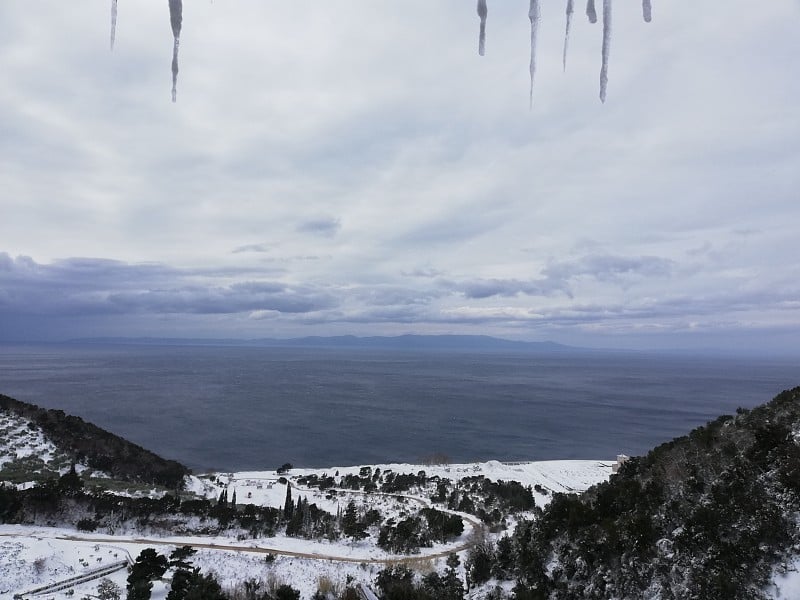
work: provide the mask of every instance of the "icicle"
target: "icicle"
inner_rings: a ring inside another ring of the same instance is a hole
[[[111,20],[110,43],[110,48],[113,52],[115,41],[115,35],[117,16],[117,0],[112,0],[111,7]]]
[[[176,102],[177,90],[177,76],[179,71],[178,62],[179,38],[175,37],[174,40],[173,52],[172,65],[171,64],[172,72],[172,88],[171,92],[172,96],[172,103]]]
[[[587,0],[586,14],[591,24],[597,23],[597,14],[594,0]]]
[[[173,32],[174,40],[172,64],[172,101],[176,103],[176,92],[178,69],[178,59],[179,41],[182,23],[182,0],[169,0],[169,4],[171,27]]]
[[[479,47],[478,51],[480,56],[484,56],[485,52],[485,35],[487,12],[487,7],[486,0],[478,0],[477,5],[477,12],[480,18]]]
[[[529,18],[531,25],[531,50],[530,65],[529,69],[530,73],[530,88],[529,105],[532,109],[534,83],[536,64],[536,46],[538,27],[538,22],[540,18],[540,9],[538,0],[530,0],[529,14]]]
[[[602,55],[602,62],[600,78],[600,98],[603,103],[606,99],[606,93],[608,81],[608,67],[611,37],[611,35],[612,0],[603,0],[603,32]]]
[[[571,26],[572,16],[574,12],[574,0],[567,0],[566,15],[566,26],[564,43],[563,54],[563,69],[565,72],[566,68],[568,46],[569,38]]]
[[[652,11],[651,0],[642,0],[642,4],[643,16],[645,22],[649,23],[652,19]]]

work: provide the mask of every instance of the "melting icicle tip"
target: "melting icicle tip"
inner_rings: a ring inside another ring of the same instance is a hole
[[[594,0],[587,0],[586,14],[591,24],[595,24],[598,19]]]
[[[566,71],[567,56],[572,17],[574,12],[574,0],[567,0],[566,13],[566,25],[564,42],[562,63],[563,65],[563,70]]]
[[[117,0],[112,0],[111,5],[111,19],[110,42],[110,49],[113,51],[115,43],[115,35],[117,19]]]
[[[477,13],[480,18],[479,45],[478,52],[480,56],[485,56],[485,43],[486,21],[488,12],[486,0],[478,0],[477,5]]]
[[[652,19],[652,9],[651,0],[642,0],[642,4],[643,18],[645,22],[650,23]]]

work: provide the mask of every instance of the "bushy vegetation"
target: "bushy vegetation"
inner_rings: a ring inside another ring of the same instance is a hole
[[[404,566],[389,567],[380,572],[376,579],[376,585],[380,591],[382,600],[464,600],[464,588],[456,570],[460,561],[454,553],[448,558],[446,571],[441,575],[435,571],[423,576],[418,582],[413,571]]]
[[[526,487],[515,481],[499,481],[495,482],[483,476],[473,476],[462,479],[457,487],[453,487],[449,480],[439,481],[437,485],[437,493],[434,500],[442,503],[446,502],[449,509],[472,514],[478,517],[486,524],[493,528],[504,524],[506,516],[533,511],[536,506],[534,497],[530,487]]]
[[[195,498],[185,499],[169,494],[156,498],[137,498],[112,494],[106,492],[94,493],[84,489],[79,479],[75,480],[67,474],[56,481],[49,481],[25,490],[0,487],[0,522],[7,523],[59,524],[72,521],[79,530],[112,533],[126,526],[166,533],[218,534],[231,529],[237,529],[252,537],[273,536],[278,527],[286,524],[280,510],[249,504],[237,507],[230,504]]]
[[[117,479],[160,485],[170,489],[179,489],[183,484],[183,478],[190,473],[189,469],[175,461],[163,459],[156,454],[85,421],[78,417],[67,415],[62,411],[45,409],[0,394],[0,410],[5,410],[26,418],[36,424],[59,449],[72,457],[73,461],[84,462],[94,469],[105,472]]]
[[[380,529],[378,540],[378,546],[390,552],[410,554],[418,552],[420,547],[431,547],[434,542],[445,542],[462,534],[464,527],[461,517],[430,508],[424,508],[416,515],[408,516],[399,520],[389,519]]]
[[[378,467],[373,471],[371,467],[366,466],[361,468],[358,475],[351,473],[340,476],[330,476],[326,474],[319,476],[312,474],[298,478],[298,484],[310,487],[316,487],[321,490],[336,488],[355,491],[363,491],[367,493],[379,491],[382,493],[397,494],[417,488],[424,488],[428,481],[425,471],[420,471],[416,474],[410,473],[395,473],[389,469],[383,472]]]

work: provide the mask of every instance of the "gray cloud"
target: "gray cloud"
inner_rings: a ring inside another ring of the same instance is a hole
[[[482,299],[494,297],[512,297],[520,295],[533,296],[551,296],[558,293],[573,298],[572,283],[587,278],[600,282],[623,285],[633,280],[641,280],[670,277],[674,266],[673,261],[657,257],[628,257],[604,255],[587,255],[577,259],[566,261],[552,261],[543,269],[541,278],[524,280],[491,278],[466,280],[457,282],[440,280],[441,285],[459,292],[469,299]]]
[[[221,272],[217,269],[181,269],[159,264],[129,264],[119,261],[80,258],[60,260],[50,264],[40,264],[27,257],[11,258],[7,253],[0,253],[0,310],[7,314],[35,314],[47,316],[149,313],[156,314],[230,314],[261,310],[269,310],[285,313],[301,313],[331,308],[336,302],[322,290],[307,286],[300,286],[271,281],[246,281],[224,285],[217,283],[217,279],[228,278],[237,270]]]
[[[505,297],[511,297],[519,295],[538,296],[547,296],[560,292],[570,296],[569,291],[562,282],[549,279],[523,281],[514,279],[477,279],[461,282],[442,282],[445,286],[457,290],[467,298],[474,299],[484,299],[496,296]]]
[[[575,260],[567,261],[553,261],[544,270],[544,275],[549,279],[557,281],[569,281],[581,277],[587,277],[606,282],[619,282],[632,277],[638,278],[669,277],[674,267],[674,262],[668,259],[652,256],[630,257],[607,255],[588,255]]]
[[[316,234],[327,237],[332,237],[336,235],[341,228],[341,224],[339,220],[331,217],[321,218],[308,220],[301,223],[296,227],[296,232]]]
[[[434,278],[443,277],[446,274],[444,272],[439,270],[432,267],[424,267],[422,268],[416,268],[412,270],[408,271],[402,271],[401,274],[405,277]]]
[[[655,258],[586,257],[561,262],[549,271],[550,277],[538,280],[474,279],[457,282],[428,278],[424,286],[407,287],[386,282],[347,286],[253,278],[245,271],[242,280],[231,282],[231,273],[221,269],[178,268],[162,264],[131,264],[107,259],[73,258],[44,264],[27,257],[13,257],[0,252],[0,325],[6,336],[59,336],[59,332],[94,331],[97,326],[130,336],[147,329],[142,319],[160,319],[165,323],[192,323],[193,331],[206,331],[218,317],[252,323],[266,323],[275,327],[314,327],[318,333],[341,324],[370,335],[387,327],[396,334],[405,331],[463,331],[486,330],[525,332],[631,334],[673,335],[682,332],[750,330],[760,323],[761,331],[769,323],[790,327],[800,307],[800,285],[786,282],[778,291],[766,286],[691,294],[679,292],[620,300],[616,295],[602,301],[571,297],[567,283],[594,275],[587,266],[596,265],[600,280],[619,285],[619,277],[645,273],[660,279],[671,272],[670,266]],[[753,315],[762,315],[754,324]]]
[[[259,243],[255,244],[248,244],[236,247],[231,251],[233,254],[254,252],[252,253],[266,253],[270,251],[275,248],[275,244],[265,243]]]

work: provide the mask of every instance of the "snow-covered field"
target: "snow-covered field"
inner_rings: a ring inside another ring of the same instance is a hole
[[[373,472],[378,468],[383,474],[389,471],[399,474],[416,474],[423,470],[428,477],[448,478],[455,481],[466,477],[483,476],[493,481],[516,481],[525,486],[538,487],[547,490],[547,494],[535,493],[537,505],[543,506],[549,502],[552,492],[575,493],[583,491],[595,484],[608,479],[614,461],[565,460],[553,461],[505,463],[494,461],[479,463],[438,465],[402,464],[395,463],[341,467],[293,469],[285,475],[297,491],[294,498],[305,495],[323,509],[336,512],[337,503],[341,505],[342,497],[332,501],[325,498],[326,494],[317,490],[306,491],[295,483],[300,478],[310,475],[357,475],[364,466],[370,467]],[[238,502],[277,507],[283,507],[287,487],[279,482],[281,476],[274,471],[216,473],[213,482],[206,476],[190,478],[189,490],[209,498],[216,498],[223,489],[227,489],[230,498],[235,490]],[[375,502],[375,496],[369,502]]]
[[[262,580],[264,585],[288,583],[300,590],[303,598],[309,598],[317,590],[321,576],[341,588],[348,582],[372,582],[376,574],[389,562],[406,561],[414,568],[423,572],[443,568],[446,555],[455,550],[463,554],[478,523],[474,517],[464,515],[465,533],[447,544],[436,544],[412,556],[394,556],[375,546],[374,540],[313,541],[279,535],[271,538],[241,539],[234,537],[166,537],[142,539],[133,533],[112,536],[82,533],[67,529],[0,525],[0,598],[74,576],[123,558],[134,557],[147,546],[167,555],[174,547],[190,544],[200,549],[192,561],[203,570],[215,573],[224,586],[249,579]],[[236,491],[237,502],[282,507],[286,496],[287,484],[279,481],[283,475],[292,484],[293,499],[305,496],[309,501],[333,513],[351,501],[370,508],[379,508],[386,517],[395,517],[430,503],[421,490],[405,496],[338,491],[335,495],[297,485],[297,479],[310,475],[358,475],[364,465],[315,469],[294,469],[281,476],[274,471],[227,473],[190,477],[188,489],[204,497],[215,498],[225,489],[230,499]],[[552,492],[578,492],[608,478],[611,472],[612,461],[554,461],[506,464],[491,460],[484,463],[453,465],[424,465],[402,464],[368,465],[374,471],[416,474],[424,470],[428,477],[436,476],[453,480],[475,476],[484,476],[495,481],[515,480],[547,492],[534,494],[540,507],[548,501]],[[47,595],[53,598],[72,598],[95,593],[98,581],[75,586],[73,596],[67,590]],[[124,588],[126,573],[124,569],[107,577]],[[153,598],[165,597],[168,583],[155,583]],[[268,563],[268,554],[276,558]]]
[[[75,530],[51,528],[30,528],[14,526],[0,526],[0,598],[11,598],[16,594],[92,571],[99,567],[137,556],[143,548],[150,547],[167,556],[181,541],[171,543],[165,539],[148,542],[106,536],[108,541],[80,541],[69,538],[75,535]],[[251,579],[263,581],[264,585],[288,583],[301,591],[303,598],[308,598],[317,590],[320,577],[326,577],[336,585],[344,586],[349,576],[352,580],[369,582],[384,565],[377,563],[344,562],[278,555],[269,564],[264,553],[200,548],[191,561],[205,572],[213,572],[224,586]],[[75,586],[72,593],[68,590],[48,593],[46,597],[55,599],[80,598],[96,592],[100,578],[91,582]],[[164,598],[169,590],[168,582],[155,582],[152,598]],[[106,577],[124,589],[127,576],[127,570],[121,570]],[[217,538],[215,542],[236,544],[236,540]],[[310,550],[298,544],[297,550]],[[203,543],[215,543],[204,538]]]

